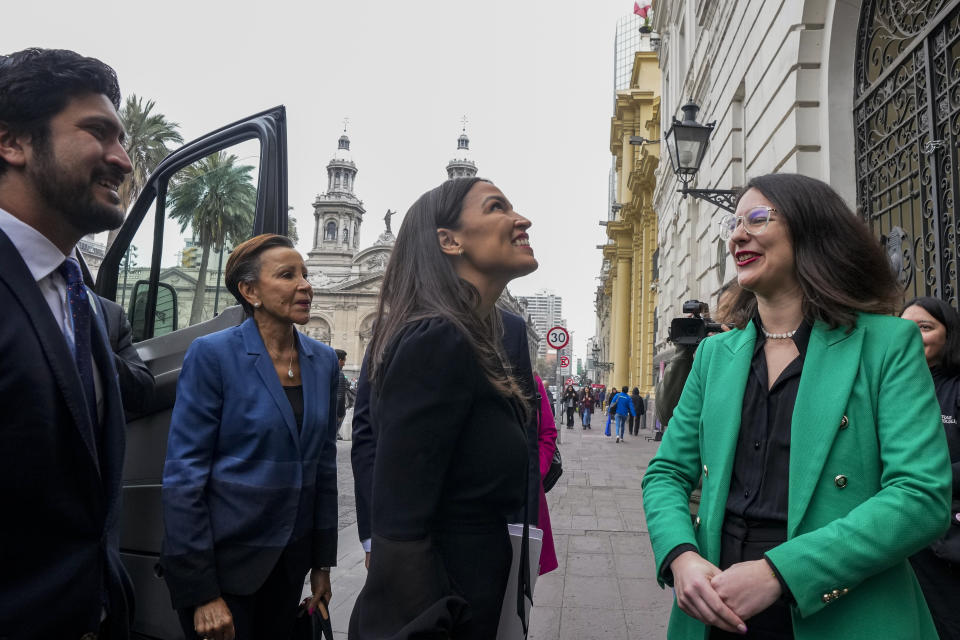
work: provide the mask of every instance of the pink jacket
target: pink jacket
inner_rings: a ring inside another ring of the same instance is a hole
[[[539,376],[534,376],[540,396],[540,420],[538,428],[539,458],[541,481],[549,469],[556,446],[557,431],[550,405],[543,383]],[[543,532],[543,539],[540,560],[539,576],[558,568],[558,563],[552,535],[548,506],[542,483],[540,485],[538,523]]]

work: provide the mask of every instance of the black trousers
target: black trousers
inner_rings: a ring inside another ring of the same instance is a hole
[[[957,595],[960,591],[960,567],[938,557],[927,547],[910,557],[910,561],[921,587],[939,636],[941,640],[960,640],[960,607],[958,607]]]
[[[282,556],[260,589],[248,595],[221,594],[232,615],[236,640],[267,640],[277,638],[288,638],[292,633],[306,574],[292,577]],[[178,615],[186,640],[199,640],[200,636],[196,633],[194,625],[194,609],[178,609]]]
[[[573,425],[574,407],[569,407],[566,409],[567,417],[567,426],[572,427]]]
[[[633,415],[629,415],[628,430],[629,435],[637,435],[639,427],[639,418]]]
[[[736,563],[762,559],[765,552],[786,540],[786,530],[785,523],[766,521],[750,521],[727,514],[723,526],[721,542],[721,555],[719,567],[724,570]],[[786,601],[781,599],[753,617],[745,621],[749,632],[745,635],[726,632],[713,627],[710,631],[710,640],[727,640],[749,638],[760,640],[789,640],[794,639],[790,609]]]

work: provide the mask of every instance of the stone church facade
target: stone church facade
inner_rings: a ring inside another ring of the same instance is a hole
[[[354,190],[357,167],[353,160],[348,136],[344,133],[339,139],[337,152],[327,165],[328,181],[326,192],[319,195],[314,202],[313,244],[306,261],[314,291],[310,322],[300,329],[311,337],[348,352],[344,372],[349,380],[358,376],[363,355],[370,340],[385,268],[389,261],[395,239],[391,222],[395,212],[388,210],[383,218],[384,229],[372,246],[359,249],[359,233],[366,211]],[[477,174],[476,166],[469,154],[469,140],[464,130],[457,141],[456,155],[447,165],[447,178],[469,177]],[[505,290],[499,305],[527,319],[524,305]],[[528,320],[528,341],[535,350],[539,338]]]

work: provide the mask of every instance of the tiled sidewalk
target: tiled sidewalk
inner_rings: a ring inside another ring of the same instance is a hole
[[[595,425],[592,431],[582,431],[576,419],[574,430],[562,429],[560,446],[565,470],[558,485],[547,495],[560,568],[538,579],[535,595],[530,638],[538,640],[598,639],[661,640],[666,637],[666,626],[673,594],[659,587],[654,578],[654,566],[643,512],[640,485],[643,473],[658,444],[644,439],[649,430],[620,444],[602,435],[602,429]]]

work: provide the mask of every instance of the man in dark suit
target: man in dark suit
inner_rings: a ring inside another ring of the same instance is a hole
[[[369,405],[370,389],[367,372],[367,358],[365,354],[361,365],[354,408],[351,453],[351,459],[354,477],[356,507],[359,538],[366,553],[366,563],[369,568],[371,530],[372,486],[377,434],[376,427],[370,419]],[[502,343],[513,373],[529,398],[535,399],[536,393],[529,353],[525,322],[521,317],[500,309],[504,332]],[[536,411],[539,405],[531,402],[527,433],[528,452],[530,461],[528,468],[528,493],[527,521],[533,525],[537,525],[540,481],[538,427]],[[516,522],[522,521],[524,513],[516,515]]]
[[[0,327],[0,401],[5,411],[0,435],[0,510],[5,524],[0,531],[0,638],[128,638],[133,611],[133,589],[120,561],[118,527],[125,422],[114,359],[96,296],[84,286],[75,248],[82,236],[120,226],[124,216],[117,190],[132,166],[122,145],[124,133],[117,111],[121,99],[114,71],[97,60],[68,51],[32,49],[0,57],[0,307],[4,314]]]
[[[153,396],[155,381],[152,374],[140,357],[132,341],[132,329],[122,307],[118,304],[104,298],[98,298],[103,311],[103,317],[114,358],[114,364],[117,371],[123,405],[125,410],[132,413],[142,413],[148,411]]]

